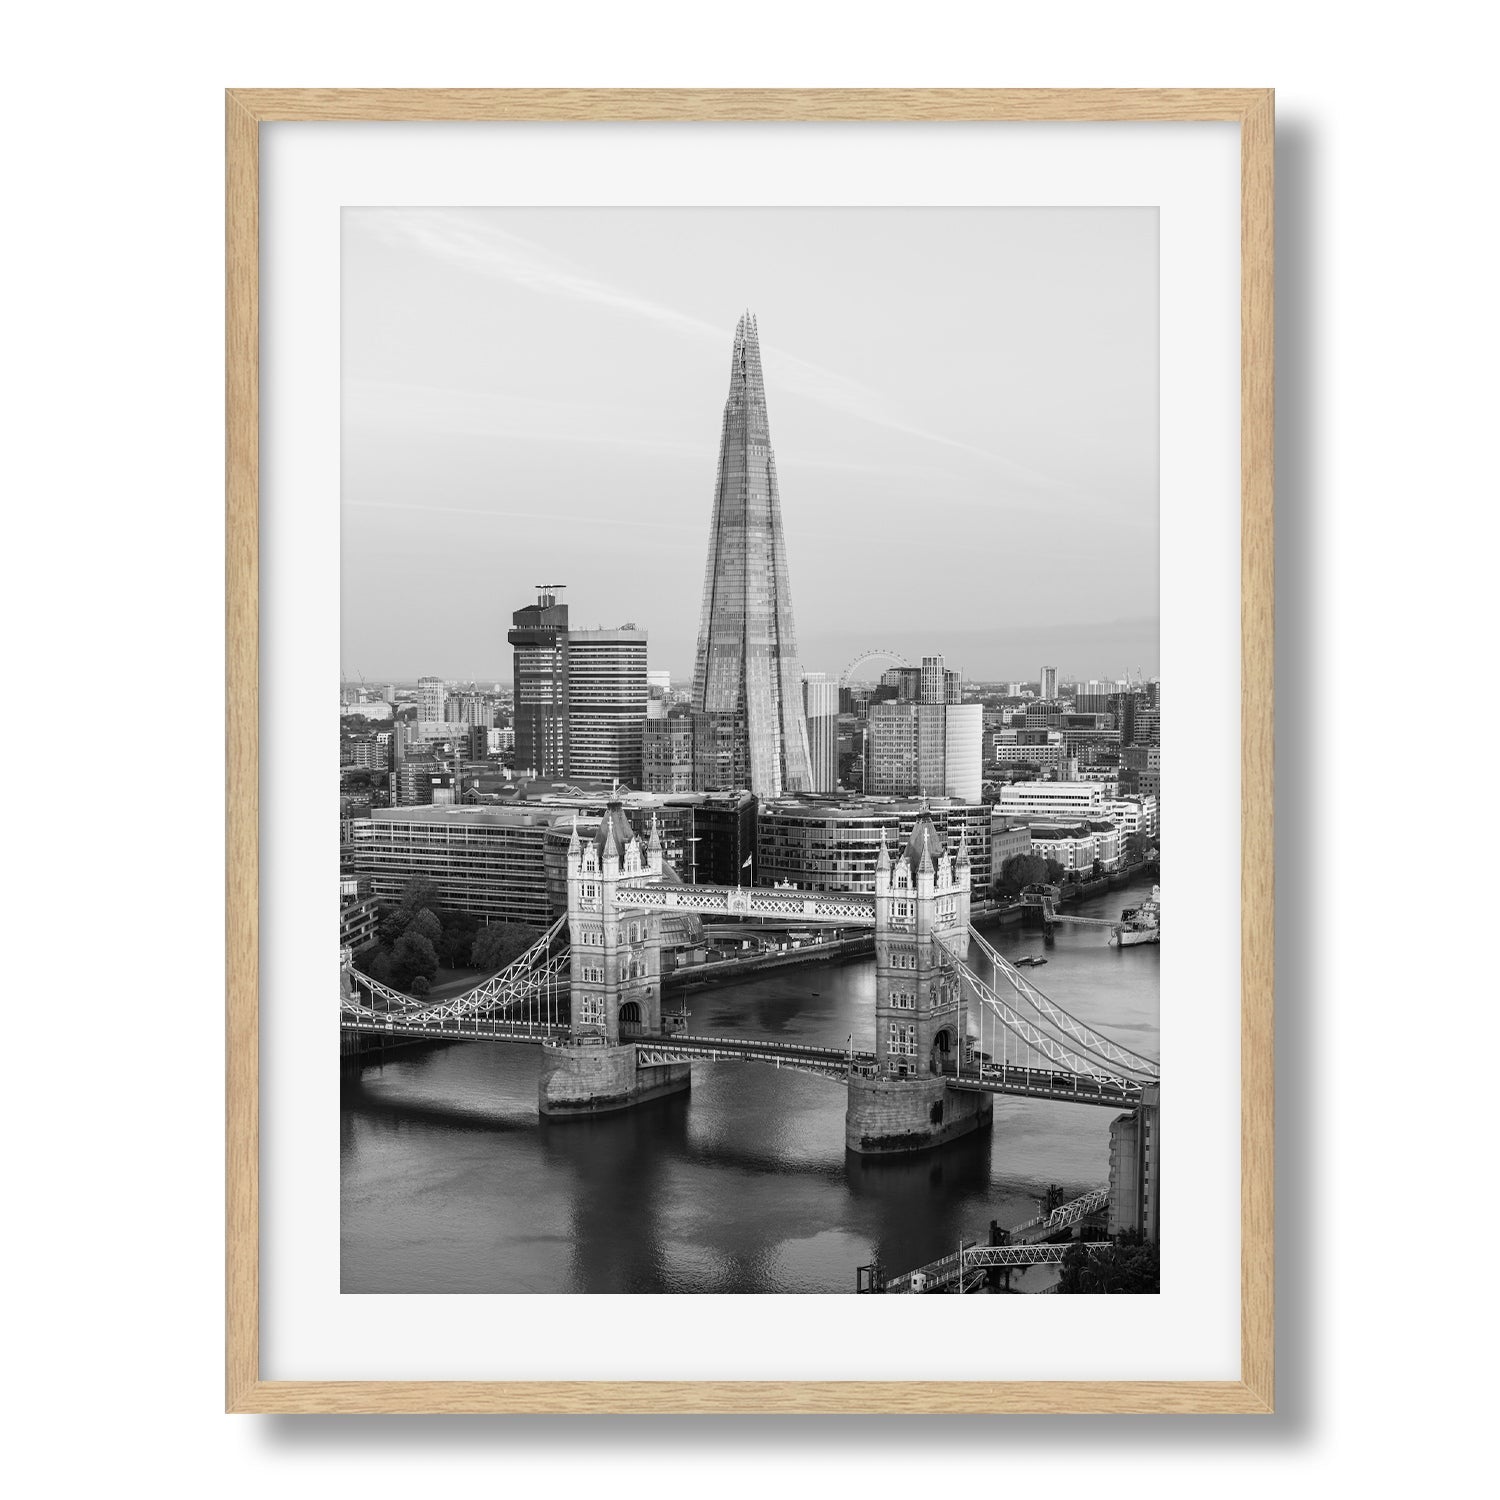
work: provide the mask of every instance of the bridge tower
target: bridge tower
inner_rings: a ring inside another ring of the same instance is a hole
[[[944,1077],[954,1075],[964,1051],[965,1021],[955,960],[967,954],[970,907],[970,863],[962,832],[956,855],[948,853],[924,805],[906,847],[893,862],[883,837],[875,875],[876,1021],[877,1076],[869,1078],[850,1077],[845,1146],[864,1155],[927,1149],[988,1125],[993,1112],[990,1095],[950,1090]]]
[[[571,1022],[567,1040],[546,1045],[539,1084],[539,1110],[545,1115],[586,1115],[616,1110],[690,1087],[690,1064],[639,1067],[633,1038],[660,1036],[662,977],[660,923],[656,914],[621,908],[620,887],[634,879],[663,875],[663,849],[655,818],[644,853],[619,800],[611,800],[595,836],[581,840],[575,819],[567,855]]]

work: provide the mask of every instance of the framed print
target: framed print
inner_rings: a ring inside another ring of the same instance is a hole
[[[227,97],[228,1131],[226,1406],[233,1412],[1268,1412],[1273,1409],[1272,902],[1272,98],[1269,91],[230,91]],[[338,694],[338,770],[325,742]]]

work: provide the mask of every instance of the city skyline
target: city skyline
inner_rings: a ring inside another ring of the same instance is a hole
[[[1151,210],[346,210],[344,226],[344,671],[350,678],[507,680],[506,624],[540,577],[566,579],[576,622],[645,629],[651,666],[690,681],[702,561],[707,547],[724,342],[747,303],[760,315],[790,565],[796,576],[801,668],[836,675],[865,648],[942,654],[971,680],[1031,680],[1044,661],[1077,678],[1157,672],[1156,221]],[[937,237],[945,276],[916,284],[908,267],[927,264]],[[389,607],[417,592],[422,611]]]

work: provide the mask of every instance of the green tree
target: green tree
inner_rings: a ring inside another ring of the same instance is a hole
[[[421,975],[430,982],[437,972],[438,965],[437,954],[430,940],[418,933],[406,932],[397,940],[391,951],[392,982],[402,989],[407,988],[416,977]]]
[[[497,970],[506,967],[528,949],[539,935],[530,929],[513,924],[500,923],[487,926],[479,931],[473,942],[470,961],[473,967],[487,971]]]
[[[429,992],[430,986],[429,980],[423,974],[418,974],[411,980],[410,991],[415,997],[421,998]]]

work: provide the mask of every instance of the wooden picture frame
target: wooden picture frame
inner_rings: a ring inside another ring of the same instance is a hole
[[[1273,95],[1269,90],[229,90],[226,95],[226,1407],[231,1413],[1263,1413],[1273,1410]],[[1241,1379],[1224,1381],[263,1381],[259,1369],[258,1069],[258,129],[263,121],[1073,121],[1232,122],[1239,126],[1241,163]]]

